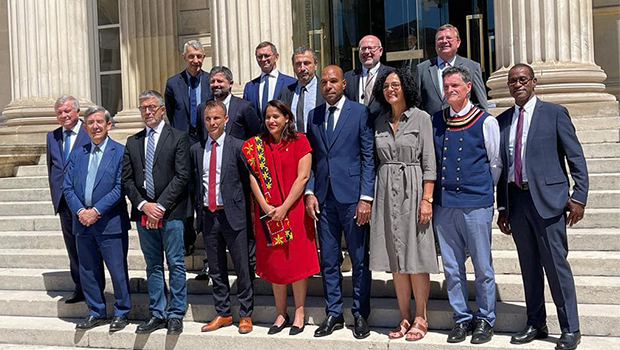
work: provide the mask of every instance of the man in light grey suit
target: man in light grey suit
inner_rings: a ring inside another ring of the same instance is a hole
[[[445,69],[451,66],[463,66],[469,69],[472,79],[472,87],[470,101],[477,107],[486,110],[488,108],[486,91],[482,77],[480,64],[456,54],[461,42],[458,29],[450,24],[445,24],[438,28],[435,38],[435,48],[438,56],[418,64],[417,69],[416,81],[420,90],[423,103],[423,109],[431,115],[448,107],[448,103],[444,98],[442,82],[442,74]]]

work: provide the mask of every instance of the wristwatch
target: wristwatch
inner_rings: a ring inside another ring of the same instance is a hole
[[[424,198],[422,199],[430,203],[431,204],[433,204],[433,197],[428,197],[430,198]]]

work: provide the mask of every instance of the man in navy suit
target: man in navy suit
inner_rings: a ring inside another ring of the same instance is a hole
[[[248,333],[252,330],[253,290],[250,276],[247,237],[246,197],[249,187],[249,176],[242,158],[242,149],[243,141],[225,132],[225,125],[229,118],[226,113],[226,107],[221,101],[209,101],[204,108],[204,120],[208,133],[208,140],[191,147],[190,152],[192,167],[192,175],[190,181],[190,192],[194,193],[194,206],[197,218],[197,229],[203,233],[204,245],[208,259],[210,276],[213,282],[213,295],[217,316],[206,325],[202,327],[202,331],[212,331],[232,324],[232,315],[226,253],[228,247],[237,277],[237,298],[240,304],[239,316],[240,316],[239,332],[243,334]],[[216,223],[220,225],[218,230],[212,230]]]
[[[272,42],[264,41],[259,44],[255,50],[255,54],[257,62],[262,71],[260,76],[245,84],[243,95],[243,99],[251,102],[258,114],[262,116],[264,113],[264,107],[266,103],[277,97],[281,89],[296,82],[294,78],[280,72],[276,66],[279,56],[276,46]]]
[[[64,194],[69,207],[76,217],[73,223],[73,229],[76,236],[82,286],[89,310],[89,316],[82,322],[76,325],[76,329],[90,329],[106,322],[107,315],[105,298],[102,291],[104,281],[100,272],[102,266],[100,254],[103,258],[111,276],[114,289],[114,317],[110,326],[110,332],[122,330],[128,323],[127,315],[131,308],[127,262],[129,220],[125,200],[121,188],[122,163],[124,147],[107,136],[112,124],[110,113],[102,107],[94,105],[87,109],[84,114],[85,129],[90,137],[90,142],[76,150],[71,156],[64,182]]]
[[[61,126],[47,134],[46,142],[47,148],[46,156],[47,162],[49,186],[55,213],[59,215],[65,245],[69,256],[71,277],[75,285],[75,291],[64,303],[76,303],[84,300],[79,272],[79,260],[77,250],[75,234],[73,232],[73,226],[74,216],[68,206],[63,191],[63,183],[66,169],[71,154],[74,150],[79,149],[90,142],[88,135],[82,127],[83,123],[78,117],[80,108],[78,100],[74,96],[64,95],[57,99],[54,107],[58,122]]]
[[[310,111],[307,128],[307,136],[313,150],[313,160],[311,177],[306,186],[306,211],[317,222],[321,253],[321,265],[327,317],[314,333],[315,337],[327,336],[344,325],[340,264],[341,239],[343,230],[352,265],[353,297],[352,311],[355,321],[353,335],[359,339],[367,337],[370,333],[367,321],[370,311],[370,290],[371,274],[367,265],[367,245],[369,229],[368,224],[374,192],[374,168],[373,151],[374,137],[366,106],[349,100],[344,95],[345,83],[342,68],[332,65],[324,68],[320,81],[321,91],[327,103]]]
[[[564,106],[538,100],[534,92],[537,81],[532,68],[528,65],[520,63],[511,68],[508,75],[508,86],[516,105],[502,113],[498,118],[501,133],[500,153],[504,167],[497,187],[498,225],[503,233],[512,235],[516,245],[524,284],[527,316],[527,325],[524,330],[512,337],[511,343],[524,344],[536,339],[545,339],[548,334],[544,296],[544,274],[547,279],[555,305],[562,334],[555,349],[565,350],[577,348],[581,338],[574,281],[567,258],[568,250],[566,225],[571,226],[583,218],[588,192],[588,175],[584,154],[567,110]],[[567,163],[574,183],[571,195],[565,162]]]

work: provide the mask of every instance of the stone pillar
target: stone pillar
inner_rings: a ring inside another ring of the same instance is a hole
[[[291,57],[293,51],[292,28],[292,11],[291,0],[276,0],[266,1],[244,0],[233,1],[225,0],[211,0],[212,45],[213,49],[213,65],[223,65],[228,67],[232,70],[235,84],[233,90],[238,96],[246,83],[261,74],[255,58],[255,48],[261,41],[269,41],[275,44],[280,55],[277,67],[283,73],[293,76]]]
[[[0,145],[45,144],[45,134],[58,126],[53,107],[56,99],[63,94],[70,94],[79,99],[83,110],[91,103],[91,81],[90,77],[87,2],[82,0],[8,0],[8,9],[10,44],[10,56],[11,76],[6,78],[5,84],[12,84],[12,100],[4,109],[0,123]]]
[[[128,0],[119,2],[120,17],[122,92],[123,110],[114,117],[115,125],[110,134],[115,139],[124,143],[126,137],[135,133],[144,127],[138,108],[138,97],[141,92],[148,89],[156,90],[164,95],[167,78],[177,73],[179,54],[177,47],[177,2],[168,0]]]
[[[496,103],[497,107],[504,108],[514,104],[506,83],[509,69],[516,63],[526,63],[532,66],[538,79],[536,91],[538,97],[545,100],[566,105],[570,108],[572,113],[591,115],[618,115],[618,107],[615,97],[604,92],[606,75],[602,69],[594,63],[592,11],[592,0],[502,0],[494,2],[497,71],[492,74],[487,83],[490,88],[491,103]]]

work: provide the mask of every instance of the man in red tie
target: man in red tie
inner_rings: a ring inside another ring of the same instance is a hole
[[[240,304],[239,314],[240,318],[239,333],[245,334],[252,331],[253,291],[249,268],[246,221],[246,195],[249,189],[249,177],[241,157],[243,141],[227,134],[224,129],[229,119],[225,103],[213,100],[206,103],[204,110],[204,124],[208,133],[207,139],[192,146],[190,150],[192,170],[190,182],[190,193],[194,193],[194,207],[197,219],[197,229],[203,233],[204,244],[208,260],[210,275],[213,282],[213,295],[217,316],[210,322],[202,327],[202,331],[208,332],[232,324],[232,318],[226,252],[226,247],[229,250],[237,277],[237,298]],[[211,230],[217,222],[220,230]]]

